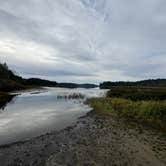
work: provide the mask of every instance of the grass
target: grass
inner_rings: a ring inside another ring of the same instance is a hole
[[[139,122],[146,122],[151,125],[165,130],[166,132],[166,100],[160,101],[134,101],[126,99],[116,98],[110,98],[106,97],[108,98],[99,98],[89,99],[88,102],[94,109],[97,113],[107,115],[111,115],[115,114],[121,117],[123,117],[136,120]]]
[[[166,100],[166,88],[164,87],[133,87],[135,86],[129,87],[124,87],[120,86],[122,87],[112,87],[110,91],[109,90],[107,96],[109,97],[113,97],[129,99],[136,101],[145,100]]]
[[[117,115],[120,117],[126,117],[124,118],[135,120],[141,123],[145,122],[151,125],[151,126],[156,127],[162,129],[166,132],[166,88],[155,88],[147,87],[149,88],[139,87],[117,87],[112,89],[107,93],[107,97],[90,99],[87,102],[93,107],[95,112],[109,116],[110,115]]]

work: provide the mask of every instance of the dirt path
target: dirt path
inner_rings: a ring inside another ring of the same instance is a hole
[[[159,134],[159,133],[147,127],[144,127],[135,123],[127,122],[114,117],[107,118],[96,115],[91,111],[86,117],[82,118],[73,126],[61,131],[48,134],[38,137],[26,142],[18,143],[11,145],[0,147],[0,166],[166,166],[166,138],[163,134]]]

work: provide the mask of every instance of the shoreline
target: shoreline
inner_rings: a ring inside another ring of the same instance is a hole
[[[44,133],[40,135],[25,139],[26,140],[22,140],[9,143],[1,144],[0,145],[0,149],[6,148],[10,148],[12,146],[16,145],[20,145],[33,140],[36,139],[41,139],[39,138],[47,135],[58,134],[58,133],[63,131],[64,130],[68,130],[68,128],[74,128],[74,126],[78,123],[80,119],[86,118],[88,116],[93,113],[93,110],[92,110],[90,111],[84,115],[80,117],[70,125],[64,128],[59,130],[55,130],[45,133]]]
[[[72,165],[77,165],[84,166],[82,165],[98,166],[123,165],[136,166],[140,164],[144,166],[148,165],[155,166],[157,165],[164,166],[166,165],[166,137],[160,133],[148,127],[143,126],[143,125],[131,122],[127,123],[124,119],[117,119],[117,117],[109,117],[98,115],[94,111],[90,111],[84,116],[79,118],[73,125],[66,128],[62,130],[49,133],[24,141],[21,141],[10,144],[0,146],[0,164],[4,166],[56,166],[63,165],[61,166]]]
[[[44,133],[37,136],[32,137],[22,140],[20,140],[8,143],[2,144],[0,144],[0,150],[4,148],[10,148],[11,146],[24,144],[33,140],[40,139],[40,138],[48,135],[52,135],[56,134],[54,135],[58,134],[58,133],[63,131],[64,130],[68,130],[68,128],[74,128],[75,124],[79,122],[77,121],[81,118],[83,118],[87,115],[83,115],[85,116],[79,117],[75,122],[74,120],[73,124],[69,125],[69,126],[62,129],[57,130],[53,130],[49,132]]]

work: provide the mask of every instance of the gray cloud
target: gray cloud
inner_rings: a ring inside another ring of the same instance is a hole
[[[137,1],[128,0],[124,1],[120,0],[58,0],[7,0],[0,0],[0,61],[7,61],[14,70],[23,74],[31,73],[31,75],[42,75],[59,81],[94,82],[99,82],[105,80],[134,80],[150,78],[166,77],[166,52],[165,48],[166,38],[166,2],[163,0],[135,0]]]

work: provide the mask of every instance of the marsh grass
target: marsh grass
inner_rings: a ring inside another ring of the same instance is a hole
[[[88,103],[93,107],[96,112],[101,114],[110,115],[116,114],[121,117],[125,117],[133,120],[133,119],[138,121],[139,122],[146,122],[151,125],[165,130],[166,132],[166,100],[160,101],[133,101],[128,99],[116,98],[111,98],[107,97],[105,98],[96,98],[88,100]]]
[[[69,99],[67,100],[72,99],[84,99],[85,97],[86,96],[80,93],[73,93],[71,94],[63,95],[59,95],[58,94],[57,99]]]
[[[119,86],[121,87],[112,87],[110,91],[108,91],[107,96],[109,97],[113,97],[129,99],[134,101],[147,100],[166,100],[166,88],[164,87],[140,87],[140,86],[135,87],[133,86],[129,87],[123,86]]]

